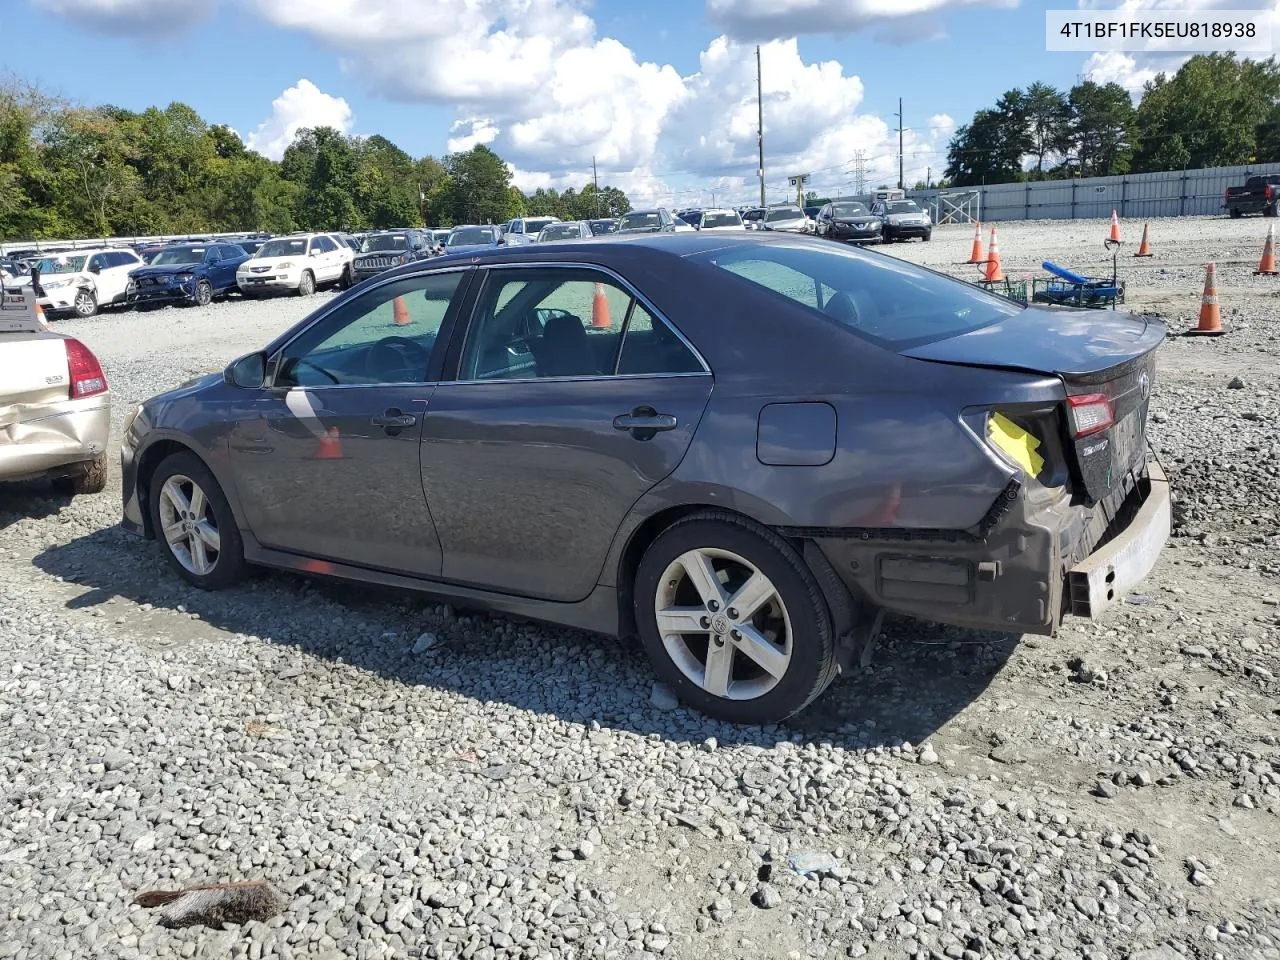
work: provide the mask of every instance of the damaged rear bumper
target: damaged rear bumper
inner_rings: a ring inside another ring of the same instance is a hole
[[[967,628],[1052,635],[1066,614],[1096,618],[1150,574],[1169,535],[1171,516],[1168,482],[1159,464],[1153,459],[1139,465],[1107,499],[1090,508],[1071,501],[1066,492],[1026,488],[1014,480],[977,530],[876,529],[828,531],[782,531],[814,540],[853,595],[891,612]]]
[[[108,397],[104,395],[91,400],[70,400],[55,404],[45,404],[37,408],[19,405],[0,409],[0,481],[23,480],[66,473],[69,467],[95,459],[106,450],[110,431],[110,410]]]

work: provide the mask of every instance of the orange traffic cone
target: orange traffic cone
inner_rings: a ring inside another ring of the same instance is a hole
[[[1122,242],[1119,222],[1116,210],[1113,209],[1109,238],[1110,242],[1118,244]]]
[[[326,433],[319,438],[319,445],[314,459],[342,459],[339,429],[331,426]]]
[[[1276,275],[1280,273],[1277,268],[1274,245],[1274,224],[1269,227],[1259,267],[1253,275]]]
[[[401,326],[410,325],[412,321],[403,297],[396,297],[393,303],[393,319],[394,325]]]
[[[981,237],[981,231],[982,227],[980,221],[975,221],[975,228],[970,257],[967,263],[972,264],[978,264],[984,262]]]
[[[592,306],[592,326],[596,329],[607,330],[612,328],[610,311],[603,284],[596,282]]]
[[[1198,327],[1185,333],[1188,336],[1216,336],[1221,335],[1225,332],[1222,327],[1219,301],[1216,283],[1216,270],[1214,262],[1207,263],[1204,289]]]
[[[996,229],[993,225],[990,235],[990,242],[988,250],[983,278],[983,282],[990,283],[1002,282],[1006,279],[1002,269]]]
[[[1144,227],[1139,249],[1134,255],[1136,257],[1152,257],[1153,254],[1150,248],[1149,240],[1148,236],[1149,224],[1144,224]]]

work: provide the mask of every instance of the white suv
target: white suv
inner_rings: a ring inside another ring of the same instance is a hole
[[[290,291],[302,296],[310,295],[321,285],[329,284],[350,285],[354,251],[328,233],[312,233],[273,238],[262,245],[253,257],[240,265],[236,275],[237,286],[243,295],[252,296],[262,293]]]
[[[513,219],[506,224],[503,236],[506,245],[521,245],[535,243],[541,231],[550,224],[561,222],[559,218],[553,217],[522,217]]]
[[[133,250],[121,248],[95,248],[49,254],[35,264],[40,289],[37,301],[44,310],[53,313],[73,312],[77,316],[84,318],[95,316],[102,306],[124,302],[130,272],[145,264]],[[6,282],[6,288],[32,285],[33,274],[29,274]]]

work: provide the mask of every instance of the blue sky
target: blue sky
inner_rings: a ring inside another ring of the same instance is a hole
[[[827,189],[848,185],[853,154],[863,150],[875,180],[896,180],[896,98],[903,97],[908,133],[908,179],[940,171],[951,130],[1010,88],[1041,80],[1066,88],[1087,74],[1140,86],[1144,66],[1136,58],[1045,52],[1043,10],[1072,4],[1000,0],[594,0],[436,0],[6,0],[5,8],[28,8],[4,19],[6,66],[46,89],[85,103],[111,103],[133,109],[183,100],[212,122],[227,123],[267,155],[278,155],[297,125],[327,122],[357,134],[383,134],[416,156],[487,142],[514,165],[521,187],[580,182],[596,153],[603,176],[635,193],[673,202],[717,189],[725,198],[754,193],[754,42],[765,41],[767,171],[771,195],[786,172],[809,168]],[[1126,0],[1130,6],[1153,7],[1166,0]],[[1231,7],[1260,6],[1263,0],[1235,0]]]

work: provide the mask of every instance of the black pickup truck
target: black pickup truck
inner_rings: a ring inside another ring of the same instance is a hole
[[[1261,212],[1265,217],[1275,217],[1277,213],[1277,201],[1280,201],[1280,175],[1250,176],[1243,186],[1226,188],[1223,206],[1232,218],[1238,218],[1246,214]]]

